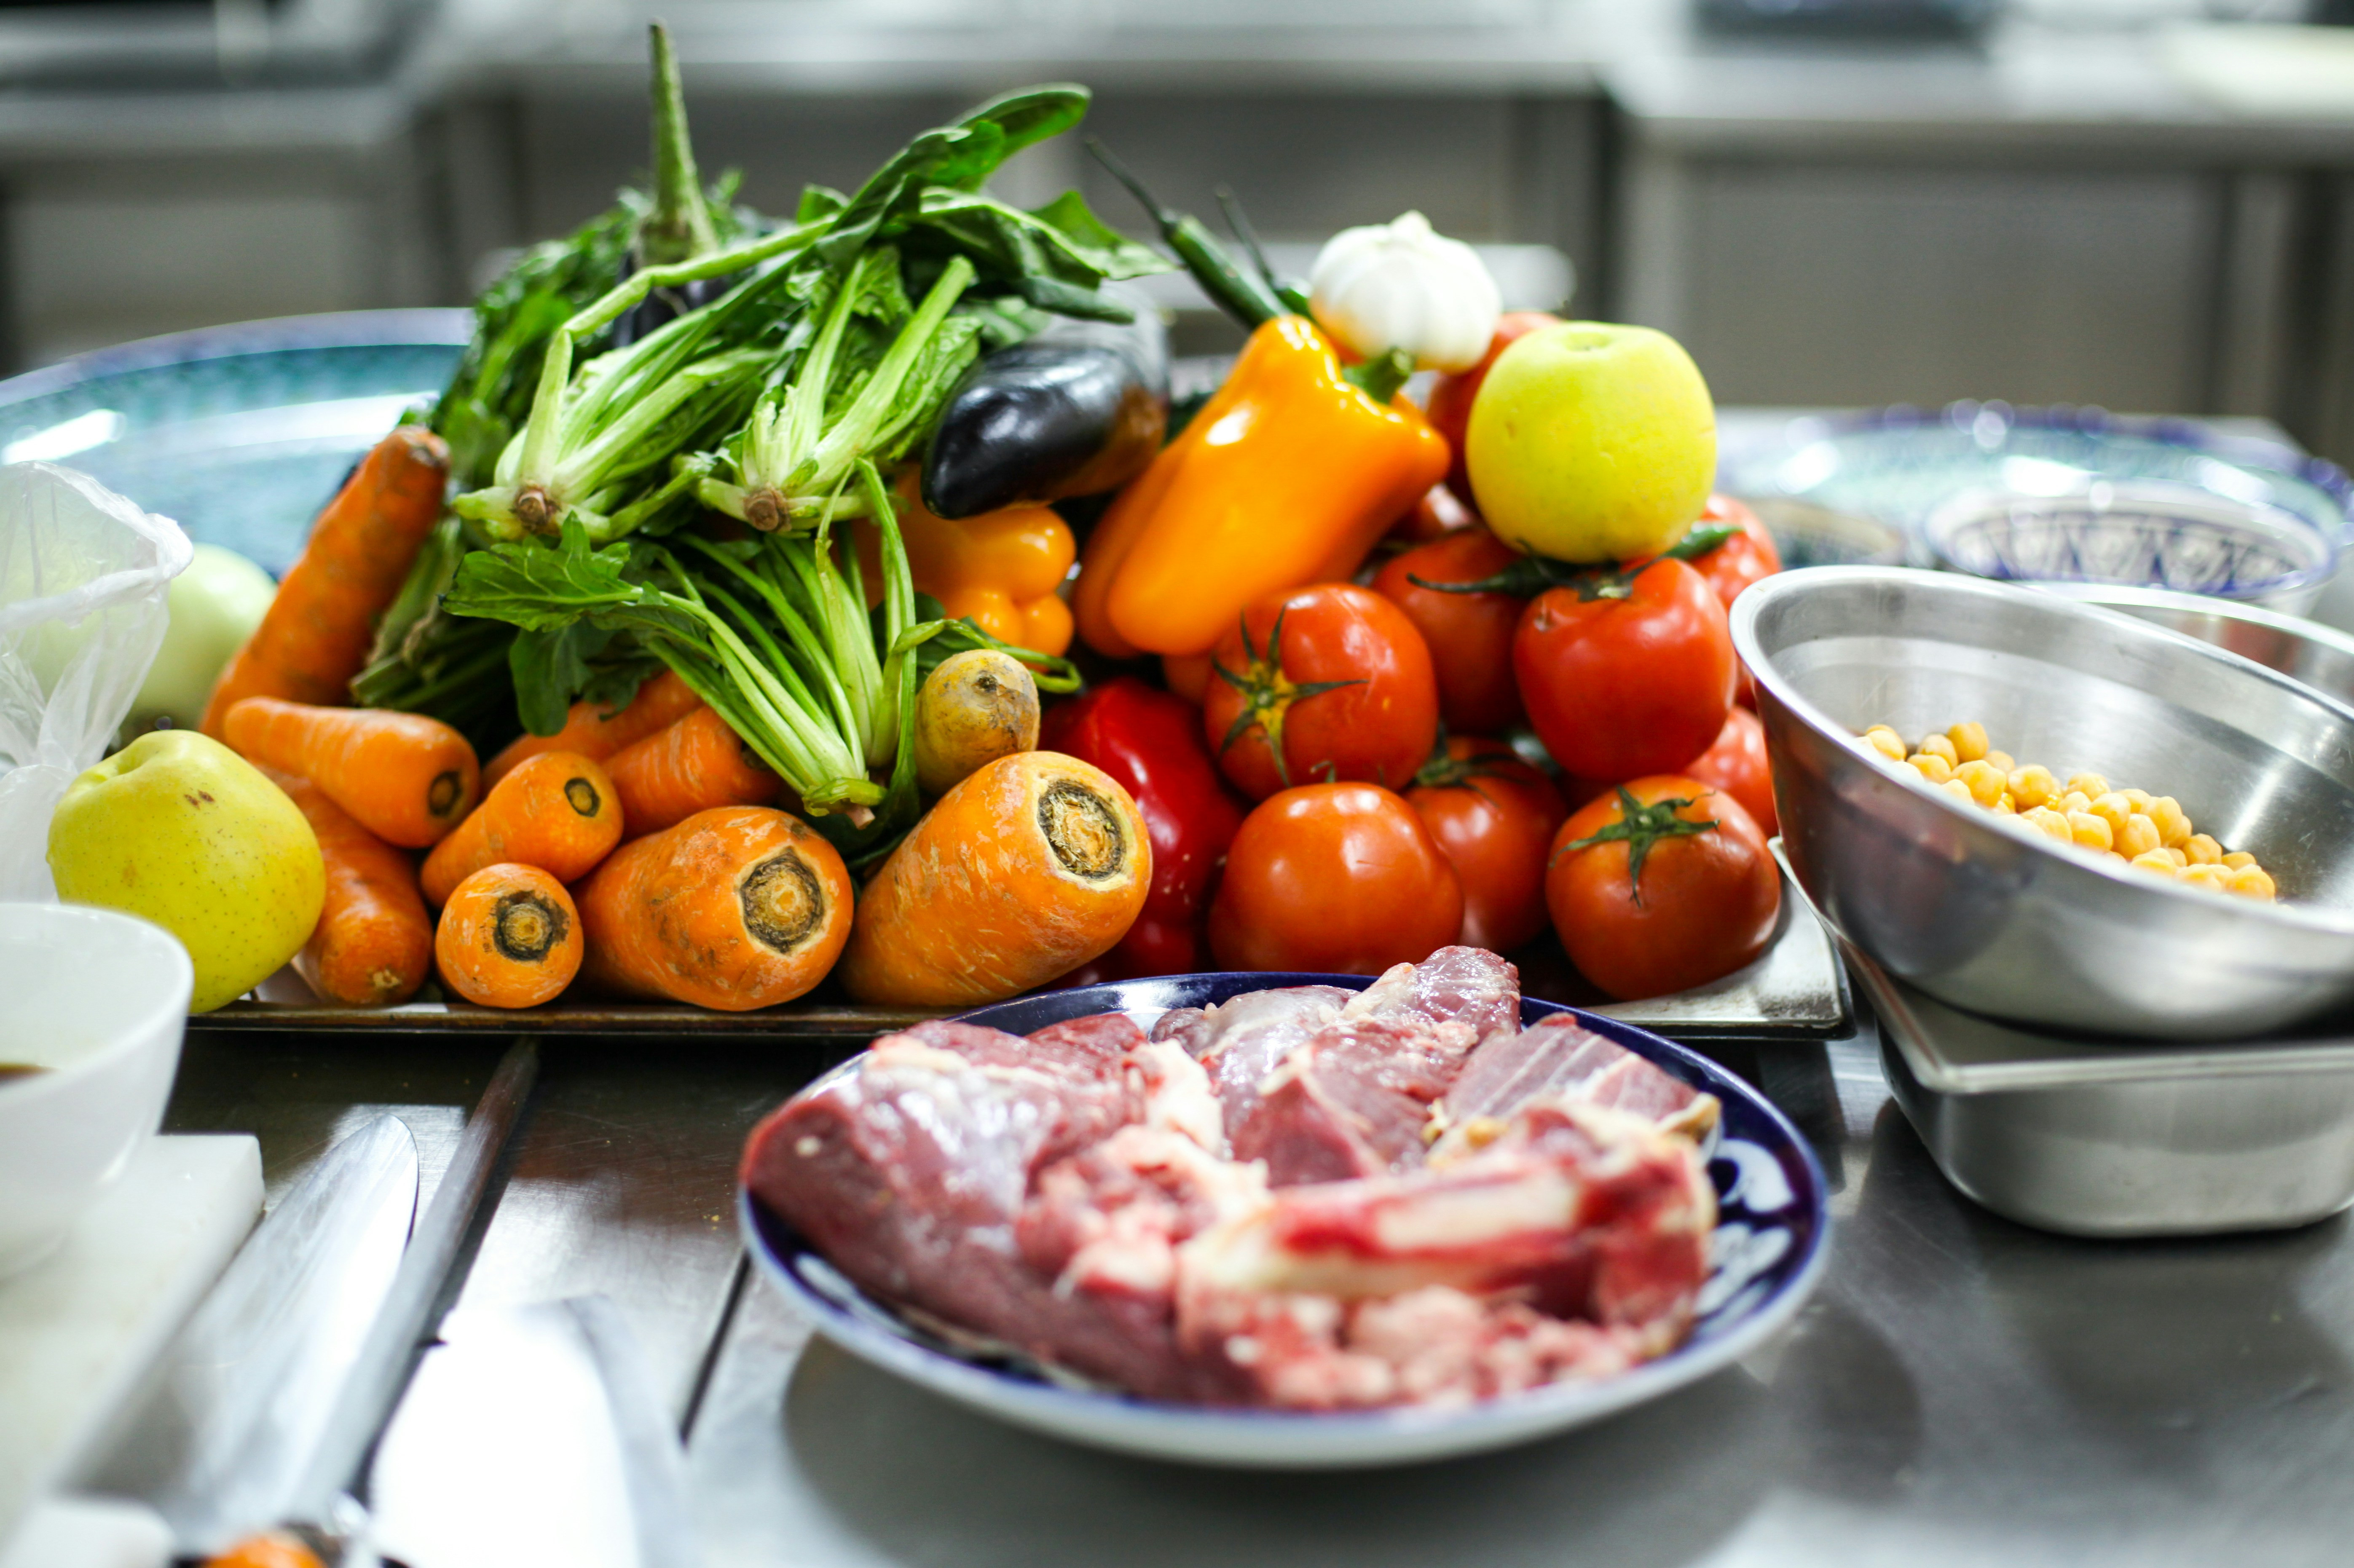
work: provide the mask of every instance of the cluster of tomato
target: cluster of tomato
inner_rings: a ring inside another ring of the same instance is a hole
[[[1125,675],[1048,713],[1042,744],[1102,765],[1132,791],[1154,837],[1155,893],[1127,940],[1080,980],[1216,969],[1372,972],[1457,941],[1511,952],[1553,927],[1578,969],[1607,994],[1634,999],[1702,984],[1751,962],[1769,940],[1779,913],[1779,881],[1766,846],[1775,815],[1763,736],[1729,637],[1725,609],[1744,587],[1780,567],[1771,537],[1749,509],[1718,497],[1698,525],[1722,540],[1703,552],[1570,574],[1530,596],[1495,580],[1521,559],[1439,492],[1405,525],[1411,542],[1361,586],[1335,581],[1276,594],[1253,604],[1207,660],[1167,662],[1168,692]],[[1558,772],[1540,768],[1503,737],[1531,730]]]

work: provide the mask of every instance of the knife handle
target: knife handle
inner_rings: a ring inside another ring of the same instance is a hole
[[[224,1552],[207,1560],[204,1568],[326,1568],[320,1556],[297,1535],[274,1531],[246,1538]]]

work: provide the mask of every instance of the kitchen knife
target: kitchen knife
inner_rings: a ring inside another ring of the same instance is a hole
[[[429,1204],[387,1269],[378,1265],[368,1310],[353,1314],[335,1334],[343,1351],[335,1360],[274,1368],[261,1356],[251,1369],[236,1360],[193,1360],[198,1416],[186,1424],[211,1430],[217,1407],[260,1411],[258,1418],[221,1421],[222,1429],[242,1431],[242,1445],[203,1446],[179,1462],[107,1478],[95,1489],[154,1499],[174,1522],[179,1551],[199,1556],[220,1552],[261,1532],[292,1524],[340,1562],[355,1529],[362,1536],[348,1556],[366,1563],[365,1518],[345,1495],[438,1319],[448,1277],[536,1079],[536,1041],[525,1037],[508,1050],[463,1129]],[[284,1275],[284,1292],[297,1298],[290,1305],[260,1289],[245,1290],[223,1303],[220,1319],[235,1327],[259,1315],[276,1315],[281,1334],[310,1323],[333,1270],[315,1258]],[[414,1213],[416,1183],[412,1146],[407,1213]],[[280,1412],[300,1412],[301,1422],[279,1422]]]
[[[419,1162],[410,1129],[392,1115],[378,1115],[334,1144],[257,1228],[175,1340],[120,1429],[125,1436],[82,1489],[145,1501],[164,1517],[181,1550],[196,1553],[225,1546],[258,1521],[275,1520],[287,1510],[398,1269],[416,1213]]]
[[[529,1305],[464,1308],[449,1316],[377,1446],[368,1487],[375,1547],[408,1568],[507,1568],[523,1562],[563,1563],[569,1568],[692,1568],[698,1560],[686,1503],[684,1449],[633,1337],[610,1298],[589,1296]]]

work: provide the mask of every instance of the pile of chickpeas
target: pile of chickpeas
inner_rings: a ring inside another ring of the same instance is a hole
[[[1861,738],[1876,755],[1890,764],[1912,767],[1932,784],[1977,807],[2017,818],[2063,842],[2120,857],[2137,869],[2171,877],[2188,885],[2272,901],[2277,894],[2274,878],[2246,852],[2226,853],[2213,837],[2198,832],[2176,799],[2134,789],[2115,789],[2098,773],[2078,772],[2062,780],[2041,765],[2019,766],[2009,754],[1990,748],[1983,726],[1965,721],[1911,747],[1891,726],[1875,725]]]

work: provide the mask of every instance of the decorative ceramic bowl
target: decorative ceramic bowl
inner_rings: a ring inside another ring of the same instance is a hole
[[[175,519],[194,539],[231,548],[280,575],[300,551],[313,519],[358,458],[410,408],[427,402],[445,387],[471,332],[472,313],[461,310],[391,310],[288,318],[207,328],[101,350],[0,382],[0,462],[43,459],[83,471],[149,512]]]
[[[2175,482],[2100,480],[2057,495],[1992,490],[1965,491],[1933,511],[1923,535],[1943,566],[1996,579],[2158,588],[2241,600],[2294,615],[2311,608],[2337,567],[2335,538],[2295,513],[2274,505],[2242,501]]]
[[[1702,1055],[1629,1024],[1550,1002],[1523,999],[1523,1025],[1563,1012],[1723,1101],[1723,1124],[1710,1160],[1721,1215],[1693,1332],[1676,1351],[1613,1379],[1557,1385],[1463,1407],[1323,1414],[1224,1409],[1156,1402],[1079,1385],[1023,1359],[982,1356],[928,1332],[841,1277],[790,1224],[739,1191],[739,1219],[757,1266],[839,1346],[877,1366],[1001,1419],[1076,1442],[1164,1459],[1256,1468],[1328,1468],[1391,1464],[1492,1450],[1585,1425],[1682,1387],[1746,1355],[1795,1317],[1823,1269],[1829,1230],[1828,1190],[1815,1155],[1783,1115],[1742,1079]],[[1316,984],[1363,990],[1364,976],[1206,973],[1033,994],[965,1015],[964,1021],[1023,1034],[1066,1019],[1120,1011],[1147,1027],[1167,1009],[1214,1004],[1251,991]],[[855,1070],[855,1059],[832,1070],[836,1075]]]
[[[0,1278],[39,1262],[65,1238],[75,1220],[121,1176],[134,1152],[157,1128],[176,1070],[194,973],[180,941],[160,927],[115,911],[50,904],[0,905]]]
[[[2224,500],[2269,506],[2294,514],[2337,547],[2344,544],[2354,506],[2354,485],[2341,469],[2272,441],[2228,437],[2181,420],[2122,418],[2097,408],[2017,408],[2000,402],[1962,401],[1937,411],[1899,407],[1859,414],[1794,418],[1778,440],[1724,455],[1719,487],[1748,498],[1785,496],[1895,524],[1914,540],[1915,565],[1933,560],[1924,533],[1930,514],[1965,491],[1995,490],[2053,496],[2082,491],[2094,482],[2157,482],[2186,486]]]

